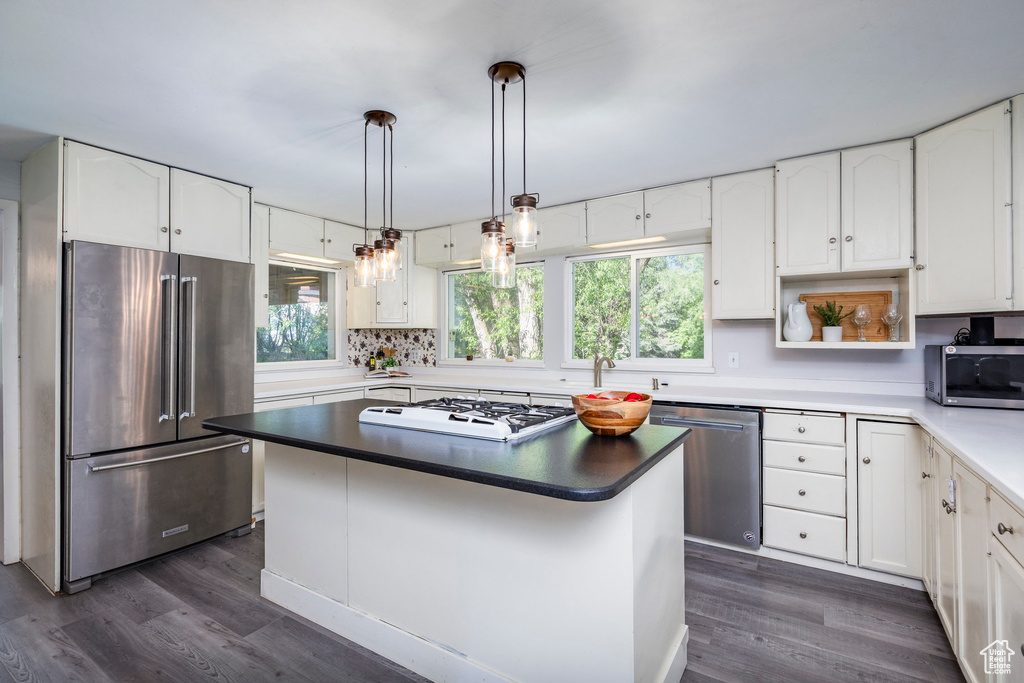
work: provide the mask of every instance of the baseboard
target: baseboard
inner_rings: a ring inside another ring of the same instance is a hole
[[[679,683],[684,673],[687,663],[687,657],[689,634],[689,626],[683,625],[680,636],[674,652],[667,661],[667,665],[664,670],[664,675],[659,676],[654,680],[659,680],[663,683]]]

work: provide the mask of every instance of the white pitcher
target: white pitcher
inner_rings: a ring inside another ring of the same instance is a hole
[[[789,304],[787,318],[783,328],[783,333],[784,339],[788,341],[801,342],[809,341],[813,333],[811,323],[806,310],[806,302],[797,301]]]

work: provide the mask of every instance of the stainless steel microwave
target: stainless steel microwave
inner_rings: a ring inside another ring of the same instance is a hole
[[[926,396],[945,406],[961,406],[1024,409],[1024,346],[950,346],[929,345],[925,347]]]

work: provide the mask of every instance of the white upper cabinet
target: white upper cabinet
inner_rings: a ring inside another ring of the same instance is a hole
[[[911,267],[913,263],[913,161],[912,140],[908,139],[842,151],[841,231],[842,235],[841,253],[842,271],[848,271]]]
[[[440,264],[449,262],[450,238],[450,226],[420,230],[416,231],[415,260],[417,264],[426,265]]]
[[[537,252],[576,247],[587,244],[587,215],[585,201],[571,204],[538,209],[537,214],[538,223],[537,246]]]
[[[408,275],[413,266],[409,265],[398,269],[394,281],[378,281],[376,287],[376,323],[381,324],[404,324],[408,322],[409,306],[408,307],[409,290]],[[403,263],[408,263],[408,243],[412,239],[411,235],[401,239],[401,248]]]
[[[64,237],[66,241],[79,240],[167,251],[170,247],[169,225],[170,169],[165,166],[69,141],[64,142]]]
[[[664,235],[711,228],[712,219],[711,179],[705,179],[644,191],[644,236]]]
[[[711,231],[712,237],[711,261],[712,273],[712,314],[715,319],[750,318],[771,318],[774,314],[774,169],[754,171],[714,178],[711,185],[712,213]]]
[[[324,220],[324,239],[323,254],[324,258],[345,262],[354,262],[354,244],[364,244],[365,230],[362,228],[329,220]],[[368,239],[374,239],[372,232]]]
[[[591,245],[612,242],[616,242],[640,238],[644,237],[644,192],[633,192],[626,194],[613,196],[586,202],[587,220],[587,243]]]
[[[243,262],[250,262],[250,212],[251,196],[249,188],[239,185],[173,168],[170,178],[171,214],[171,252]]]
[[[780,161],[776,164],[776,266],[778,275],[790,275],[834,272],[840,269],[839,245],[840,230],[840,153],[834,152],[825,154]]]
[[[1012,309],[1012,271],[1010,141],[1010,102],[1003,102],[915,137],[917,282],[918,314],[973,313]]]
[[[374,287],[364,288],[354,287],[352,268],[348,269],[347,328],[352,329],[387,327],[412,328],[435,328],[437,324],[437,270],[410,263],[410,254],[415,253],[420,232],[407,231],[403,233],[402,243],[404,267],[398,271],[394,282],[377,282]]]
[[[255,279],[255,321],[256,327],[265,327],[269,321],[269,206],[253,203],[251,217],[251,261],[254,265]]]
[[[449,260],[453,262],[468,261],[480,259],[481,238],[481,228],[482,220],[475,220],[450,225],[450,243]]]
[[[270,207],[270,238],[269,247],[273,252],[288,253],[321,258],[324,256],[324,219],[275,207]]]

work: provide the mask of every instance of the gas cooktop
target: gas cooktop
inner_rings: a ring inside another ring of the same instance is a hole
[[[374,406],[360,411],[359,422],[365,423],[502,441],[522,438],[577,419],[573,407],[549,406],[534,406],[516,403],[486,401],[481,399],[460,397],[448,397],[395,406]]]

